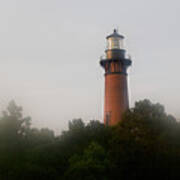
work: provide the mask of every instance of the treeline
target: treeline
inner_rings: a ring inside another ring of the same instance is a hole
[[[148,100],[144,100],[135,103],[135,107],[127,111],[124,115],[122,120],[117,126],[111,127],[106,127],[98,121],[91,121],[85,125],[81,119],[76,119],[69,122],[69,129],[65,131],[59,136],[55,136],[53,131],[48,129],[37,129],[31,127],[31,118],[22,116],[22,108],[16,105],[13,101],[9,103],[7,110],[3,112],[0,118],[0,180],[91,180],[110,180],[119,179],[123,180],[138,179],[150,179],[157,178],[165,180],[168,179],[180,179],[180,123],[172,116],[166,114],[162,105],[158,104],[153,104]]]

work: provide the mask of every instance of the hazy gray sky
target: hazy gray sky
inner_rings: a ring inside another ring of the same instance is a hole
[[[1,86],[0,95],[0,109],[5,108],[10,99],[14,99],[16,103],[23,106],[25,115],[31,115],[33,125],[39,127],[48,127],[58,131],[66,128],[69,120],[80,117],[87,121],[91,119],[98,119],[102,121],[103,112],[104,82],[103,70],[99,65],[99,58],[104,52],[106,45],[105,37],[112,32],[114,27],[118,27],[120,33],[126,36],[126,48],[132,57],[133,65],[130,69],[129,74],[129,83],[130,103],[132,107],[135,101],[146,98],[148,98],[154,102],[159,102],[165,106],[167,112],[180,118],[180,85],[179,81],[180,73],[180,0],[68,0],[0,0],[0,82]]]

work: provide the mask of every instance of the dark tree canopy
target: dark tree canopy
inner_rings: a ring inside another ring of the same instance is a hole
[[[98,121],[93,120],[86,124],[80,119],[75,119],[69,122],[69,129],[62,132],[60,136],[55,136],[53,131],[47,128],[38,129],[31,127],[31,117],[23,117],[22,108],[16,105],[14,101],[10,102],[6,111],[3,112],[0,118],[0,179],[5,180],[47,180],[64,180],[72,179],[83,180],[105,180],[120,179],[124,180],[135,179],[150,179],[154,178],[165,179],[179,179],[180,161],[180,123],[173,116],[166,114],[163,106],[160,103],[154,104],[148,100],[144,100],[135,103],[135,106],[127,111],[124,115],[120,123],[112,127],[108,127]]]

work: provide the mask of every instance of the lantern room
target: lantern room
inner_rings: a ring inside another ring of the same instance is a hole
[[[107,41],[107,50],[119,49],[123,49],[124,48],[123,45],[124,36],[123,36],[119,34],[118,33],[116,29],[114,29],[114,32],[110,35],[106,37]]]

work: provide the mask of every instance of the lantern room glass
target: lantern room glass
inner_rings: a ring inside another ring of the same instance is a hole
[[[119,37],[109,37],[107,40],[107,48],[108,50],[117,49],[123,49],[124,48],[123,43],[123,38]]]

